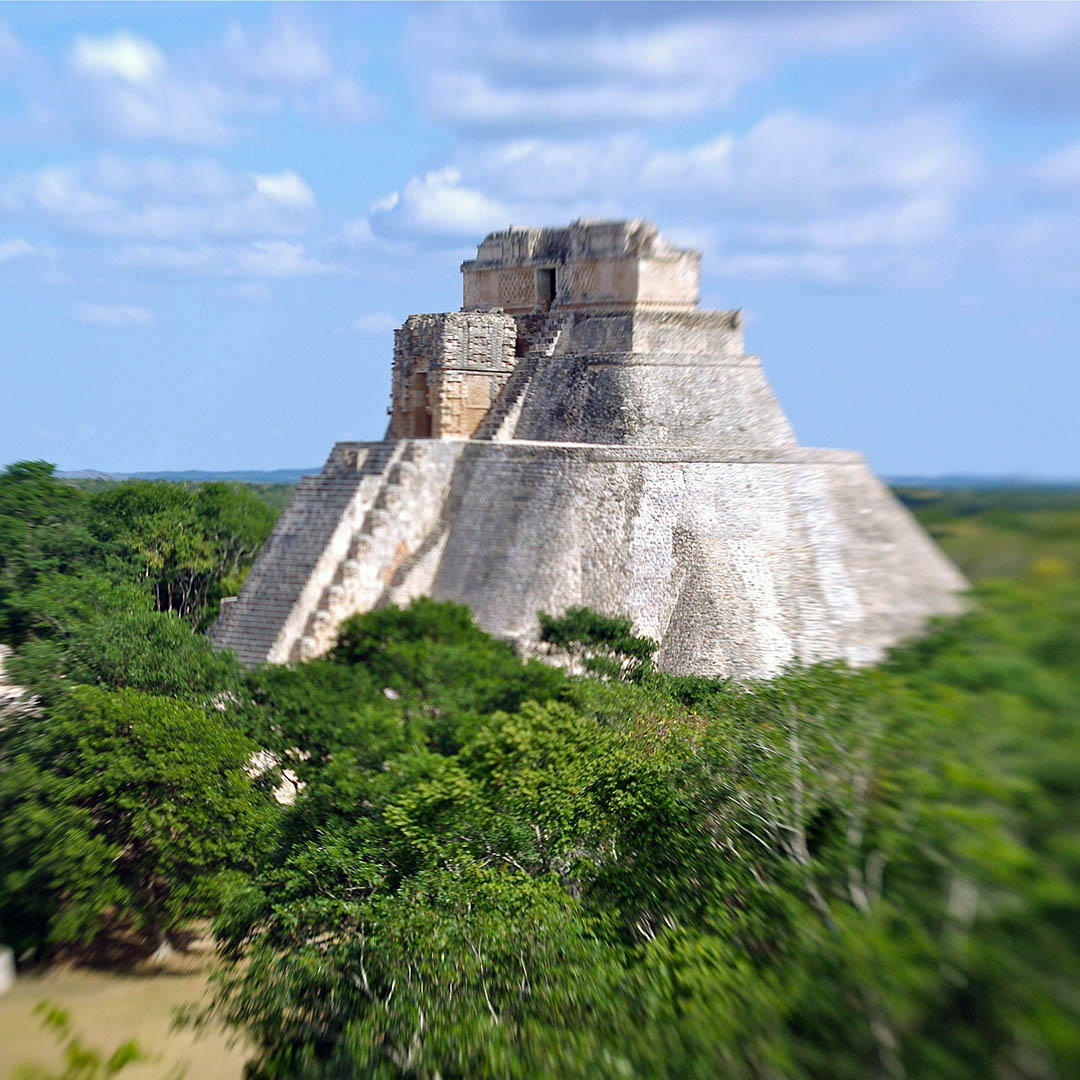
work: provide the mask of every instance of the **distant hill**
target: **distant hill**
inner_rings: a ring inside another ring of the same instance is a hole
[[[237,470],[207,471],[203,470],[109,473],[96,470],[63,471],[55,473],[59,479],[80,480],[96,480],[117,482],[130,479],[159,480],[174,482],[211,482],[215,481],[260,484],[294,484],[304,475],[319,474],[321,465],[308,468],[265,470]]]
[[[948,490],[1002,490],[1025,489],[1073,490],[1080,487],[1080,477],[1073,479],[1049,479],[1026,476],[995,476],[964,474],[948,474],[941,476],[890,476],[881,478],[891,487],[911,488],[915,487]]]

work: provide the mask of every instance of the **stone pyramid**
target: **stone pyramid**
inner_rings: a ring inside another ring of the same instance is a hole
[[[920,631],[930,615],[959,611],[966,581],[855,452],[801,447],[756,358],[744,352],[741,313],[698,309],[699,253],[673,248],[650,223],[579,221],[563,228],[514,228],[488,236],[463,268],[465,301],[461,312],[411,316],[395,334],[391,418],[383,441],[335,444],[320,475],[302,479],[237,598],[225,600],[211,638],[249,664],[291,662],[326,652],[347,615],[422,595],[467,604],[484,629],[527,645],[536,638],[538,611],[559,613],[576,604],[632,618],[636,632],[659,640],[658,663],[673,672],[744,678],[771,675],[793,661],[841,658],[856,664],[874,662],[891,645]]]

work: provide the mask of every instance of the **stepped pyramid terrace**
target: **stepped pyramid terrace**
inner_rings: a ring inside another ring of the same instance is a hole
[[[699,253],[672,247],[647,221],[578,221],[560,228],[513,228],[487,236],[462,270],[464,301],[460,312],[412,315],[395,334],[390,421],[382,441],[335,444],[319,476],[303,478],[238,596],[224,601],[211,638],[250,665],[314,658],[332,647],[340,622],[351,614],[425,595],[468,605],[480,627],[528,647],[538,632],[537,611],[558,613],[577,605],[632,618],[635,631],[660,641],[657,662],[672,672],[744,678],[774,674],[790,662],[840,658],[856,664],[874,662],[888,646],[919,632],[930,615],[959,611],[965,580],[854,451],[801,447],[755,356],[745,353],[741,313],[698,308]]]

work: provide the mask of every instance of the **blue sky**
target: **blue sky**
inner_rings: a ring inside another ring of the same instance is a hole
[[[749,338],[804,444],[861,449],[883,475],[962,472],[1080,477],[1080,355],[1080,4],[686,4],[454,5],[2,4],[0,22],[0,462],[41,457],[68,469],[272,468],[319,465],[336,438],[379,439],[385,427],[393,328],[412,312],[454,310],[461,304],[459,266],[487,231],[511,224],[563,224],[578,216],[649,217],[671,238],[703,249],[702,306],[746,309]]]

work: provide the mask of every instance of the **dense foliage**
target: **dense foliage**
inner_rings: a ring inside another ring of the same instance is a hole
[[[122,912],[131,925],[149,928],[159,939],[176,924],[214,909],[221,871],[244,865],[270,804],[264,794],[260,799],[247,770],[254,748],[240,732],[191,704],[132,691],[109,692],[95,687],[75,687],[45,713],[25,712],[0,726],[0,919],[18,951],[45,943],[91,941],[107,924],[110,913]]]
[[[215,908],[222,960],[212,1017],[242,1028],[252,1041],[251,1077],[673,1077],[842,1080],[870,1077],[1060,1079],[1080,1074],[1080,527],[1069,499],[1025,505],[996,495],[907,493],[936,535],[977,583],[972,608],[868,671],[821,664],[753,685],[661,674],[650,663],[656,644],[634,636],[627,621],[580,610],[540,618],[544,638],[591,673],[581,677],[520,657],[476,628],[465,609],[424,600],[350,619],[328,658],[244,674],[188,632],[208,608],[179,617],[158,609],[220,592],[233,566],[223,554],[194,592],[158,550],[188,551],[176,536],[154,541],[172,494],[135,492],[126,504],[139,521],[124,527],[117,489],[68,494],[37,465],[0,484],[0,619],[18,653],[13,668],[41,694],[40,715],[4,720],[0,738],[0,899],[14,926],[53,926],[54,939],[89,931],[116,912],[162,924]],[[269,749],[301,789],[291,806],[275,807],[242,767],[253,746]],[[228,518],[211,501],[198,504],[184,530],[211,538]],[[239,528],[219,554],[246,543]]]
[[[234,707],[243,678],[231,655],[216,652],[196,627],[206,622],[218,597],[236,588],[273,521],[273,512],[242,487],[216,484],[197,487],[135,482],[84,491],[59,481],[44,463],[19,463],[0,473],[0,638],[19,647],[7,674],[36,696],[36,706],[0,718],[0,936],[26,958],[57,944],[84,941],[114,924],[146,928],[158,937],[186,918],[214,910],[222,872],[250,865],[252,839],[270,807],[270,798],[245,772],[256,748],[223,710]]]
[[[236,891],[218,926],[230,965],[221,984],[221,1011],[256,1035],[258,1076],[669,1076],[674,1077],[1067,1076],[1080,1064],[1074,972],[1079,969],[1080,831],[1074,811],[1080,794],[1080,680],[1070,642],[1080,599],[1074,586],[1038,612],[1012,588],[993,587],[976,610],[870,673],[822,665],[749,688],[652,678],[634,686],[565,678],[545,701],[478,719],[450,706],[430,715],[388,704],[354,719],[350,737],[315,765],[259,874]],[[292,677],[325,686],[347,658],[307,664]],[[424,687],[424,652],[394,661],[397,679]],[[455,682],[466,687],[475,675],[463,648]],[[467,732],[452,753],[444,748],[458,718]]]
[[[56,480],[53,467],[41,462],[21,462],[0,473],[0,638],[20,643],[40,632],[36,588],[57,574],[70,580],[92,572],[116,583],[134,583],[146,589],[155,610],[180,616],[193,625],[201,625],[214,615],[219,597],[235,592],[277,516],[266,503],[242,486],[217,483],[188,486],[138,480],[86,490]]]

